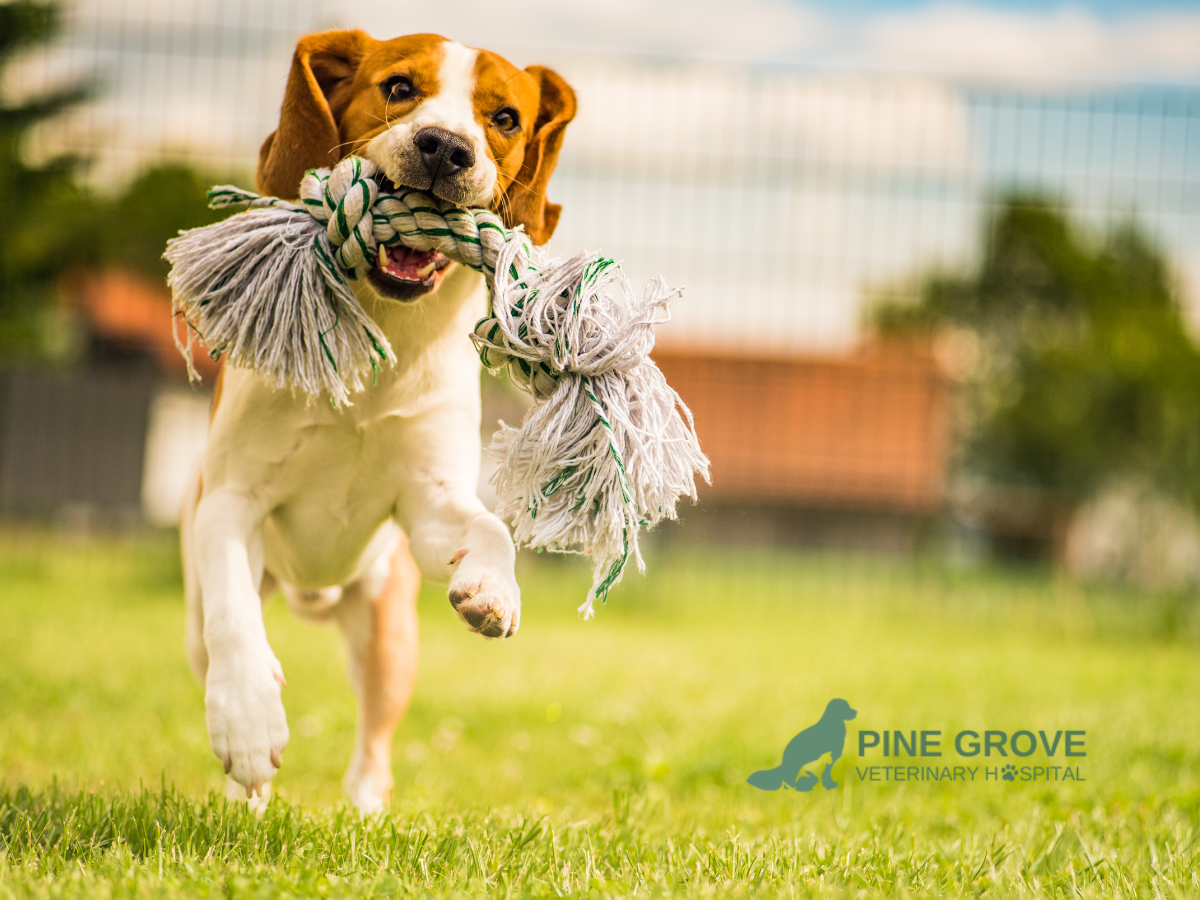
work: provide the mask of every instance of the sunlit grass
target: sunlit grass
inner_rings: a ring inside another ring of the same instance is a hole
[[[484,892],[715,893],[756,892],[1147,896],[1200,893],[1200,677],[1195,600],[1082,590],[1039,571],[963,571],[896,560],[754,551],[665,552],[652,559],[649,578],[630,576],[592,623],[579,622],[573,611],[588,586],[586,564],[540,558],[522,560],[525,609],[520,636],[500,644],[467,634],[435,588],[422,595],[422,679],[395,744],[396,793],[389,816],[363,824],[340,803],[340,779],[351,748],[354,713],[338,633],[293,620],[279,602],[267,607],[268,631],[289,679],[285,699],[293,732],[270,811],[260,820],[213,797],[222,779],[205,737],[202,691],[189,674],[182,648],[182,602],[175,552],[167,540],[76,543],[9,532],[0,550],[0,767],[7,792],[0,800],[0,896]],[[1079,729],[1088,732],[1082,783],[871,784],[854,777],[855,754],[855,729]],[[858,709],[834,791],[760,793],[743,783],[748,772],[777,763],[783,745],[838,695]]]

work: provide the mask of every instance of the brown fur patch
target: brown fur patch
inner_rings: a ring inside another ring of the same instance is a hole
[[[553,235],[562,208],[546,200],[548,180],[555,169],[565,129],[577,112],[574,91],[557,73],[538,65],[521,70],[491,51],[479,51],[475,67],[476,83],[473,101],[488,138],[489,153],[497,164],[501,193],[494,204],[509,227],[523,225],[535,244],[543,244]],[[507,106],[519,112],[521,126],[518,133],[506,135],[495,127],[491,117]]]
[[[361,150],[365,143],[388,127],[391,121],[408,114],[424,100],[437,95],[441,89],[439,73],[444,56],[445,38],[434,34],[419,34],[401,37],[386,41],[376,41],[363,57],[353,81],[352,96],[344,106],[344,113],[334,112],[340,123],[340,133],[343,143],[339,158]],[[410,99],[399,103],[386,97],[381,86],[387,79],[399,75],[409,77],[415,91]]]
[[[364,147],[366,143],[441,89],[439,74],[447,39],[435,34],[417,34],[380,42],[361,31],[331,31],[306,36],[297,43],[277,129],[261,146],[256,182],[262,193],[295,198],[302,175],[308,168],[329,166]],[[511,228],[523,224],[535,243],[544,243],[552,234],[562,208],[546,201],[546,186],[555,167],[564,131],[576,112],[575,93],[557,73],[536,65],[522,71],[494,52],[480,50],[476,58],[473,106],[487,139],[488,153],[498,168],[498,183],[494,205]],[[400,102],[386,95],[382,84],[398,74],[411,80],[414,95]],[[494,115],[505,107],[517,111],[520,127],[507,133],[495,126]]]
[[[376,42],[362,31],[330,31],[303,37],[297,43],[281,109],[279,128],[267,137],[260,149],[255,183],[261,193],[288,198],[297,197],[300,180],[307,169],[332,165],[341,157],[339,150],[340,139],[336,116],[350,99],[350,87],[362,56]]]
[[[507,191],[522,166],[531,128],[536,122],[539,104],[539,88],[534,78],[495,53],[480,50],[475,63],[475,86],[472,98],[477,120],[483,128],[487,138],[489,155],[497,165],[499,191]],[[521,128],[507,135],[494,125],[492,120],[496,113],[505,108],[512,108],[517,111]]]

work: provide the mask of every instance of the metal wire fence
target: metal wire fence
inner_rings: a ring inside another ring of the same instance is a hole
[[[1014,192],[1037,193],[1099,239],[1116,224],[1136,219],[1166,258],[1174,291],[1194,321],[1200,301],[1200,89],[1124,84],[1001,84],[885,72],[797,69],[646,59],[516,48],[513,62],[553,64],[575,88],[581,101],[550,190],[565,211],[552,245],[560,254],[598,248],[621,260],[637,281],[661,274],[686,290],[661,334],[663,353],[676,359],[682,390],[724,392],[737,407],[739,360],[801,361],[814,355],[847,359],[869,337],[868,314],[878,300],[914,299],[930,272],[968,272],[979,265],[993,211]],[[275,124],[293,43],[301,33],[351,23],[352,14],[318,1],[78,3],[68,8],[64,35],[51,49],[33,55],[11,71],[7,91],[26,95],[80,75],[97,78],[98,99],[39,132],[29,149],[35,156],[80,150],[91,157],[90,177],[100,186],[118,185],[154,160],[180,159],[216,176],[250,179],[258,145]],[[774,380],[755,372],[754,395],[791,383],[793,426],[755,433],[746,416],[708,406],[700,430],[736,429],[713,444],[761,443],[800,473],[786,504],[930,514],[944,495],[948,419],[935,359],[917,355],[908,364],[926,397],[906,400],[919,420],[921,461],[895,442],[914,428],[889,425],[890,394],[877,388],[897,370],[895,357],[836,370],[794,369]],[[892,502],[900,472],[920,472],[918,498]],[[850,446],[871,475],[846,470]],[[762,492],[750,485],[741,500],[762,503]],[[741,459],[742,474],[763,468],[755,459]],[[822,434],[817,451],[803,444]]]
[[[641,278],[660,273],[688,290],[663,340],[753,352],[844,350],[861,338],[864,304],[880,293],[911,291],[924,271],[969,266],[980,254],[989,205],[1013,191],[1037,191],[1100,231],[1117,220],[1136,216],[1169,255],[1180,294],[1193,304],[1200,290],[1200,89],[1137,85],[999,86],[887,73],[769,69],[522,50],[517,62],[551,62],[576,86],[580,113],[570,128],[552,191],[565,208],[556,248],[603,247]],[[27,92],[77,74],[98,78],[99,99],[40,133],[36,152],[83,151],[93,159],[92,178],[116,184],[155,159],[183,159],[214,175],[250,179],[259,143],[274,126],[294,40],[303,33],[348,21],[320,2],[257,2],[125,2],[70,6],[64,35],[55,48],[21,65],[10,87]]]

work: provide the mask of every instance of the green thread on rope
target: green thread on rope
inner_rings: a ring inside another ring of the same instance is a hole
[[[609,451],[617,466],[620,474],[619,482],[624,500],[628,503],[632,498],[627,479],[624,462],[616,446],[612,427],[604,413],[603,407],[592,390],[591,380],[586,377],[582,379],[585,391],[589,399],[595,407],[597,416],[607,433]]]
[[[375,265],[379,247],[399,245],[443,255],[484,275],[491,307],[470,335],[483,366],[506,373],[536,400],[520,429],[502,426],[491,446],[502,462],[495,475],[499,514],[511,519],[515,541],[533,548],[586,553],[593,558],[593,586],[580,611],[589,614],[595,597],[604,602],[631,558],[643,569],[637,530],[672,516],[679,497],[695,496],[694,473],[708,474],[688,412],[649,357],[655,324],[664,320],[671,291],[660,278],[637,296],[614,259],[588,253],[563,261],[551,259],[519,229],[510,229],[489,209],[449,209],[425,193],[407,188],[382,191],[371,162],[350,156],[333,168],[307,171],[295,203],[224,185],[208,191],[210,206],[247,208],[248,212],[182,235],[168,244],[175,309],[188,322],[187,340],[201,334],[212,355],[257,370],[268,382],[348,405],[369,370],[373,384],[395,357],[385,335],[361,307],[351,287]],[[308,248],[295,237],[312,234]]]
[[[572,475],[578,470],[578,466],[566,466],[561,473],[549,483],[546,486],[543,491],[543,496],[548,497],[552,496],[562,485]]]
[[[606,604],[608,594],[621,575],[629,557],[629,532],[627,528],[623,532],[623,544],[621,556],[614,562],[601,582],[593,591],[595,596],[599,598],[602,604]]]

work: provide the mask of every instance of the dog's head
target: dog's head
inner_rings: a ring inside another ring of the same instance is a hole
[[[305,36],[297,45],[285,93],[278,129],[267,138],[260,151],[256,182],[261,193],[295,198],[305,170],[330,166],[351,153],[369,157],[394,184],[424,190],[458,207],[483,206],[495,209],[510,228],[523,225],[534,243],[543,244],[554,233],[561,207],[546,200],[546,185],[555,167],[564,131],[576,112],[574,92],[556,72],[534,65],[522,71],[494,53],[468,48],[439,36],[424,34],[379,41],[360,31],[333,31]],[[413,299],[437,287],[450,263],[444,256],[396,248],[370,271],[370,281],[379,293],[395,299]]]
[[[849,706],[847,701],[841,698],[830,700],[822,717],[835,720],[848,720],[856,718],[858,712]]]

